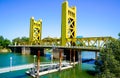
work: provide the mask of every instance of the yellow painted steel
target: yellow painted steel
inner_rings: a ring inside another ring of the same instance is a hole
[[[104,45],[108,42],[109,42],[114,38],[110,37],[85,37],[81,38],[74,38],[75,42],[76,45],[74,46],[88,47],[92,47],[95,48],[93,47],[99,48],[104,47]],[[59,38],[45,37],[47,38],[42,39],[42,45],[54,45],[59,46],[60,44],[60,38]],[[69,39],[65,40],[68,42],[67,40],[71,40]],[[73,40],[73,39],[72,38],[72,40]]]
[[[41,19],[37,21],[34,20],[34,18],[33,16],[30,20],[30,32],[29,37],[30,35],[29,39],[30,37],[29,42],[31,45],[39,45],[41,41],[42,27],[42,20]]]
[[[71,7],[68,6],[68,2],[66,1],[65,0],[62,4],[62,18],[61,22],[62,20],[61,29],[61,46],[71,45],[75,45],[72,43],[75,43],[76,33],[76,7],[75,6]]]
[[[29,39],[30,44],[39,45],[37,44],[46,45],[54,45],[58,46],[56,45],[67,46],[76,46],[91,47],[97,47],[99,48],[105,46],[103,45],[112,40],[112,37],[90,37],[76,38],[76,8],[75,6],[71,7],[68,6],[68,2],[66,1],[65,0],[62,4],[62,12],[61,27],[61,38],[55,38],[47,37],[41,40],[42,28],[42,20],[35,21],[33,16],[30,20],[30,41]]]
[[[113,38],[111,37],[87,37],[83,38],[76,38],[76,42],[81,44],[76,46],[78,46],[91,47],[99,47],[97,48],[103,47],[106,43],[111,41]]]

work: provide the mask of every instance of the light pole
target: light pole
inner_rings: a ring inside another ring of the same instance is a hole
[[[12,71],[12,57],[10,57],[10,71]]]
[[[36,55],[32,56],[34,57],[34,63],[35,65],[35,61]]]
[[[53,54],[51,54],[51,64],[53,61]]]
[[[36,55],[32,56],[34,57],[34,65],[33,70],[31,70],[35,75],[35,61]]]

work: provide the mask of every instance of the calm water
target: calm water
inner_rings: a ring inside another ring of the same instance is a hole
[[[76,65],[75,68],[70,69],[59,72],[54,73],[45,75],[44,76],[40,76],[40,78],[95,78],[95,77],[87,73],[87,71],[95,70],[94,69],[94,64],[83,63],[80,65]],[[13,66],[18,65],[32,63],[34,62],[34,58],[33,55],[23,55],[16,53],[0,53],[0,68],[7,67],[11,66],[10,65],[10,57],[12,57],[13,61]],[[25,73],[26,70],[21,70],[19,71],[14,71],[2,74],[0,74],[0,78],[33,78],[31,77],[26,74]],[[83,52],[82,55],[83,58],[94,58],[94,56],[95,56],[93,52],[87,53],[89,52]],[[39,59],[43,62],[48,62],[50,61],[49,56],[45,57],[42,57]]]

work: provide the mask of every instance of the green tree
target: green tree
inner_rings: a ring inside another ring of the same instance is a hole
[[[8,48],[8,45],[11,44],[10,40],[6,39],[4,39],[2,47],[3,45],[4,48]]]
[[[110,42],[108,42],[100,52],[100,56],[99,60],[101,60],[102,64],[99,63],[101,62],[96,62],[96,69],[100,71],[99,76],[98,74],[98,78],[116,78],[120,77],[120,56],[119,58],[120,54],[120,40],[116,40],[114,39]]]
[[[6,39],[5,40],[3,36],[0,36],[0,48],[7,48],[9,44],[11,44],[10,40]]]
[[[0,36],[0,49],[4,47],[2,46],[3,44],[4,39],[3,36]]]
[[[14,38],[12,41],[12,44],[16,45],[14,44],[18,45],[22,42],[21,41],[20,37],[16,37],[18,38]]]
[[[120,40],[120,33],[118,33],[119,38]]]
[[[21,39],[21,43],[24,45],[29,44],[29,38],[27,37],[22,37]]]
[[[15,38],[12,40],[12,44],[15,45],[15,44],[18,45],[27,45],[29,42],[29,38],[27,37],[21,37],[23,38],[18,37],[16,38]]]
[[[0,47],[3,43],[3,39],[4,40],[3,36],[0,36]]]

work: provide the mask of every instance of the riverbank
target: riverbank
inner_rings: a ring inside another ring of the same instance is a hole
[[[6,53],[11,52],[11,50],[7,48],[2,48],[4,49],[0,49],[0,53]]]

